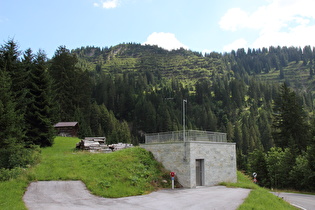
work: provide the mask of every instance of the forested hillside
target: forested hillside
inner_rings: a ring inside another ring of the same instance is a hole
[[[315,49],[307,46],[302,49],[293,47],[274,47],[259,49],[238,50],[223,54],[214,52],[206,55],[182,49],[169,51],[153,46],[128,43],[108,48],[90,47],[82,47],[71,51],[63,46],[59,47],[49,61],[41,51],[34,55],[30,50],[20,54],[14,41],[9,41],[1,47],[0,58],[1,87],[0,104],[0,126],[6,132],[1,132],[1,148],[12,148],[17,144],[28,150],[31,145],[47,146],[51,145],[52,134],[46,130],[57,121],[78,121],[80,125],[80,136],[106,136],[110,143],[129,142],[136,144],[143,142],[143,133],[182,130],[182,115],[183,99],[187,100],[186,115],[187,129],[194,129],[227,132],[229,142],[237,142],[238,168],[250,173],[256,170],[260,184],[268,187],[289,188],[308,190],[315,190],[315,156],[313,102],[315,86],[314,73]],[[1,162],[10,161],[5,158],[18,156],[3,149]],[[0,168],[9,168],[3,163]],[[10,132],[15,128],[18,132]],[[13,123],[7,124],[8,119]]]

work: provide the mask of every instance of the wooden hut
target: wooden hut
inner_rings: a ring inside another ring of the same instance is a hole
[[[57,134],[58,136],[62,136],[77,137],[78,135],[78,131],[79,127],[78,122],[60,122],[54,125],[55,130],[56,128]]]

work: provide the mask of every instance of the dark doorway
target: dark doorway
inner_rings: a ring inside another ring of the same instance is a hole
[[[204,184],[204,159],[196,159],[196,186],[203,186]]]

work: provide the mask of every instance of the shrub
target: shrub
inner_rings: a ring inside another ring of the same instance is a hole
[[[0,149],[0,181],[3,181],[15,178],[23,171],[23,168],[26,168],[32,165],[39,163],[40,159],[40,150],[38,146],[32,146],[29,148],[25,148],[20,145],[15,145],[17,146],[6,148],[5,150],[4,148]]]
[[[3,169],[5,168],[0,169],[0,181],[8,181],[8,180],[17,178],[21,173],[23,170],[22,168],[16,167],[17,168],[9,169]]]

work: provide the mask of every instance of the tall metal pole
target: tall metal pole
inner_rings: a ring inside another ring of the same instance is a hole
[[[183,159],[185,163],[187,160],[187,155],[186,148],[187,150],[186,145],[186,138],[185,129],[186,125],[185,118],[185,103],[187,103],[187,101],[185,98],[183,101],[183,133],[184,149],[184,159]]]
[[[183,138],[184,142],[186,142],[185,131],[186,124],[185,119],[185,103],[187,103],[187,101],[185,98],[183,101]]]

